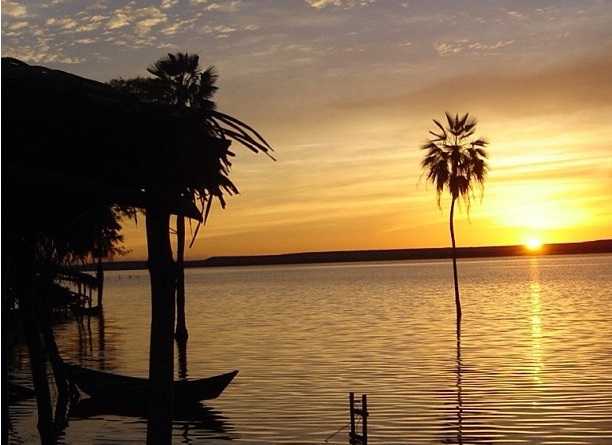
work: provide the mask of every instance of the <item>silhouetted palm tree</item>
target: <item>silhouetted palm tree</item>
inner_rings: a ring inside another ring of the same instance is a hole
[[[488,169],[486,147],[488,143],[486,139],[473,137],[476,131],[476,120],[467,113],[461,117],[457,114],[453,116],[445,112],[447,122],[446,126],[436,119],[432,120],[437,128],[429,133],[433,136],[421,148],[427,152],[421,163],[422,168],[427,175],[427,181],[432,183],[436,188],[439,207],[441,194],[446,190],[451,194],[450,222],[450,233],[451,237],[456,311],[458,321],[462,316],[457,273],[455,236],[454,231],[454,210],[456,201],[461,198],[466,203],[469,212],[470,199],[474,194],[474,187],[479,186],[482,193]]]
[[[143,101],[168,104],[189,108],[197,113],[207,126],[210,135],[218,138],[235,140],[255,153],[263,152],[270,156],[271,147],[265,139],[253,128],[236,118],[218,111],[212,98],[218,89],[216,85],[218,75],[214,66],[210,66],[204,70],[200,68],[198,55],[179,52],[160,59],[147,69],[155,78],[114,79],[110,83],[113,87],[139,96]],[[177,279],[176,283],[177,317],[175,337],[183,342],[188,336],[185,317],[184,260],[185,238],[185,217],[177,216],[176,232],[177,236]],[[201,204],[205,207],[205,222],[212,204],[211,196],[203,197]],[[198,223],[190,247],[194,242],[200,226]],[[220,201],[223,207],[225,203],[219,194]]]
[[[196,108],[208,115],[216,106],[211,100],[217,89],[215,83],[218,77],[214,67],[210,66],[203,72],[200,67],[198,55],[179,52],[160,59],[146,70],[152,74],[161,82],[164,100],[169,103],[182,107]],[[184,261],[185,239],[185,216],[177,216],[176,223],[177,245],[177,279],[176,284],[177,318],[175,336],[179,341],[184,341],[189,337],[186,325],[185,308]]]

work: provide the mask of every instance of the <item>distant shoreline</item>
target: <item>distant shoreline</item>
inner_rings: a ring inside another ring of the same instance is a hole
[[[210,267],[249,266],[351,262],[382,261],[415,260],[442,259],[451,258],[451,248],[417,248],[409,249],[365,250],[312,252],[269,255],[235,256],[217,256],[202,260],[185,261],[185,268]],[[612,239],[585,242],[571,243],[546,244],[536,252],[529,252],[524,245],[498,246],[466,247],[457,248],[457,258],[507,257],[512,256],[555,255],[602,253],[612,253]],[[104,263],[104,269],[109,270],[139,270],[146,269],[146,261],[119,261]],[[85,265],[83,270],[92,269],[92,265]]]

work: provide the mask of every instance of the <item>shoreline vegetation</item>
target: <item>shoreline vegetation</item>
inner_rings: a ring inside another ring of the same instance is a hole
[[[351,262],[384,261],[450,259],[452,255],[452,248],[442,248],[386,249],[310,252],[266,255],[226,256],[216,256],[201,260],[193,260],[185,261],[185,268],[276,265]],[[524,256],[612,253],[612,239],[605,239],[585,242],[544,244],[538,252],[529,251],[524,245],[461,247],[456,248],[457,258],[470,258]],[[146,261],[118,261],[104,263],[105,270],[146,270]],[[84,265],[82,270],[93,270],[95,265]]]

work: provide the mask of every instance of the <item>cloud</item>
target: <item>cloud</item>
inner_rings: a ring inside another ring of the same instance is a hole
[[[26,21],[19,21],[21,22],[16,22],[12,24],[7,28],[12,31],[16,31],[26,27],[28,26],[28,22]]]
[[[216,26],[212,29],[215,29],[213,30],[219,33],[224,34],[230,33],[236,31],[236,29],[226,25],[218,25],[220,26]]]
[[[152,28],[167,21],[167,15],[159,9],[155,7],[134,8],[129,4],[126,6],[115,10],[106,25],[106,29],[113,30],[123,28],[129,25],[134,25],[136,33],[141,36],[150,32]]]
[[[114,11],[112,18],[108,22],[106,28],[112,30],[120,28],[127,26],[130,22],[130,17],[123,9],[119,9]]]
[[[190,18],[192,19],[180,20],[164,28],[160,32],[166,36],[173,35],[179,32],[183,32],[192,29],[195,22],[198,18]]]
[[[468,106],[470,111],[479,113],[485,110],[494,114],[514,118],[542,115],[552,115],[577,111],[610,107],[612,103],[612,85],[609,81],[609,74],[612,70],[612,52],[607,51],[597,57],[579,58],[561,65],[551,66],[538,71],[511,74],[494,70],[458,76],[407,94],[377,98],[362,101],[351,100],[337,104],[340,109],[352,109],[372,113],[374,109],[383,109],[399,116],[408,114],[419,115],[446,110],[463,110]]]
[[[241,6],[241,1],[237,0],[232,1],[224,2],[216,2],[212,3],[205,8],[207,11],[224,12],[228,13],[231,12],[235,12],[239,10]]]
[[[507,14],[508,15],[516,19],[525,19],[525,15],[517,11],[516,11],[511,10],[506,12]]]
[[[102,25],[103,21],[109,18],[108,16],[95,15],[91,17],[84,17],[81,24],[74,30],[77,32],[89,32],[93,31],[97,29]]]
[[[459,39],[461,40],[449,41],[443,41],[434,43],[434,48],[439,55],[443,57],[465,52],[469,52],[473,54],[483,54],[492,53],[496,50],[512,45],[515,41],[513,40],[498,41],[493,43],[486,43],[465,39]]]
[[[178,0],[162,0],[161,3],[160,7],[163,9],[167,9],[172,7],[178,3]]]
[[[56,27],[63,30],[70,30],[76,28],[78,24],[78,22],[72,18],[68,17],[62,18],[49,18],[46,22],[46,26]]]
[[[368,6],[371,4],[375,3],[376,0],[305,0],[308,5],[316,9],[323,9],[329,7],[337,7],[350,8],[358,5],[363,6]]]
[[[27,7],[19,3],[8,0],[2,0],[2,15],[13,17],[22,17],[26,16],[27,12]]]
[[[53,6],[57,6],[66,3],[67,0],[53,0],[50,2],[41,4],[41,7],[46,8],[52,7]]]
[[[41,63],[77,64],[86,60],[84,58],[72,57],[66,55],[59,51],[52,49],[45,43],[35,46],[25,45],[20,47],[12,48],[3,48],[3,56],[13,57],[26,62]]]

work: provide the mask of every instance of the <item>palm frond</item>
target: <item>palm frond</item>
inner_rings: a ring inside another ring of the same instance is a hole
[[[273,151],[273,149],[268,142],[264,139],[262,135],[253,128],[245,123],[234,117],[220,112],[215,112],[215,116],[226,123],[231,122],[240,127],[244,127],[255,135],[259,140],[263,144],[268,147],[269,150]]]
[[[477,120],[468,113],[462,115],[445,112],[447,127],[434,118],[433,121],[437,129],[428,131],[432,137],[425,143],[419,147],[426,152],[420,163],[427,182],[431,183],[436,187],[437,201],[440,206],[440,196],[446,188],[454,199],[458,198],[465,203],[469,214],[470,204],[470,199],[474,194],[475,187],[481,188],[481,197],[488,171],[488,165],[486,161],[488,154],[485,148],[488,144],[487,140],[483,138],[472,139],[476,131]]]
[[[471,141],[471,145],[477,147],[485,147],[488,145],[488,141],[484,138],[479,138],[472,142]]]
[[[445,112],[445,115],[447,119],[449,129],[452,130],[456,129],[455,128],[455,121],[453,117],[449,112]]]
[[[447,137],[447,131],[445,128],[438,120],[434,119],[433,120],[433,121],[440,129],[445,138]]]

